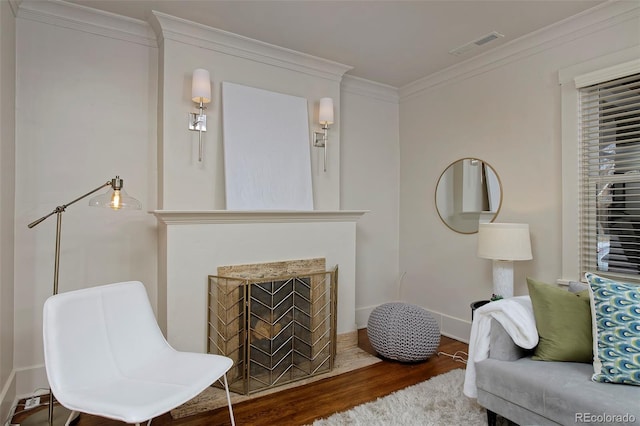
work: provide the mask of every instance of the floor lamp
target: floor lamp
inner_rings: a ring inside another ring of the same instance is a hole
[[[529,228],[529,224],[507,223],[483,223],[479,225],[477,254],[479,258],[493,259],[493,295],[505,298],[513,297],[514,277],[513,261],[530,260],[532,257]]]
[[[110,208],[114,210],[129,209],[141,209],[141,203],[136,199],[128,195],[123,188],[123,180],[117,175],[116,177],[85,194],[65,204],[58,206],[50,213],[28,224],[28,228],[33,228],[48,218],[55,214],[57,218],[55,245],[55,253],[53,287],[53,295],[58,294],[59,261],[60,255],[60,243],[62,219],[62,215],[69,206],[89,196],[106,187],[111,187],[108,191],[103,194],[95,196],[89,200],[89,206]],[[63,425],[72,420],[70,417],[71,411],[61,406],[54,415],[54,397],[51,391],[49,393],[49,404],[48,411],[42,410],[36,412],[20,423],[22,426],[31,425]]]

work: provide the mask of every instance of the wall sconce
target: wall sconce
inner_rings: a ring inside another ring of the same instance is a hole
[[[328,129],[330,124],[333,124],[334,120],[334,111],[332,98],[325,97],[320,99],[319,108],[319,122],[323,131],[321,132],[314,132],[314,146],[317,147],[323,148],[324,152],[323,168],[326,173],[327,157]]]
[[[199,133],[199,154],[198,161],[202,161],[203,150],[202,139],[202,132],[206,132],[206,121],[207,117],[204,113],[205,107],[204,105],[211,102],[211,87],[209,70],[201,69],[197,69],[193,71],[192,82],[192,99],[198,106],[199,111],[195,113],[189,113],[189,121],[188,126],[189,130],[198,131]]]

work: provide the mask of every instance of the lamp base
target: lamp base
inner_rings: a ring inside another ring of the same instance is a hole
[[[513,261],[493,260],[493,293],[498,296],[502,296],[504,298],[508,298],[513,297],[514,291],[513,292],[514,282],[514,274]]]
[[[72,411],[58,404],[55,404],[53,412],[53,420],[52,425],[57,426],[63,426],[67,424],[74,424],[79,418],[79,413],[76,412],[73,418],[70,418]],[[49,411],[47,406],[40,409],[34,409],[35,411],[25,419],[19,422],[19,426],[44,426],[49,425]]]

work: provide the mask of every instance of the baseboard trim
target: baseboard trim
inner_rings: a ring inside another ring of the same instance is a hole
[[[356,308],[355,316],[357,329],[367,328],[368,319],[371,313],[377,306],[369,306],[360,308]]]
[[[429,312],[434,316],[440,325],[441,336],[442,335],[468,344],[471,328],[471,321],[465,320],[425,308]]]
[[[44,365],[43,364],[30,367],[20,368],[15,370],[15,395],[17,399],[28,397],[34,395],[48,393],[48,386],[49,386]]]
[[[441,335],[467,344],[469,343],[469,339],[465,339],[459,336],[454,335],[449,333],[443,332],[441,332]]]

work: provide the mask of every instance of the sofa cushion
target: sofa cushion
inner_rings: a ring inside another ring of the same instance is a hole
[[[594,350],[594,381],[636,385],[640,386],[640,285],[618,282],[589,273],[585,274],[590,286],[593,301],[592,306]]]
[[[504,361],[489,359],[476,363],[478,395],[478,402],[491,410],[491,405],[485,405],[486,394],[492,395],[559,424],[571,424],[580,423],[578,416],[598,415],[617,416],[633,419],[630,423],[640,419],[640,389],[634,386],[619,386],[591,381],[592,369],[590,364],[569,362],[545,362],[532,360],[529,356],[515,361]],[[513,421],[519,420],[514,416]]]
[[[590,286],[586,283],[574,281],[569,281],[568,287],[568,291],[572,293],[578,293],[584,291],[588,291]]]
[[[572,293],[558,287],[527,278],[527,282],[540,341],[534,351],[533,359],[547,361],[566,361],[592,363],[593,353],[591,313],[588,292]]]

